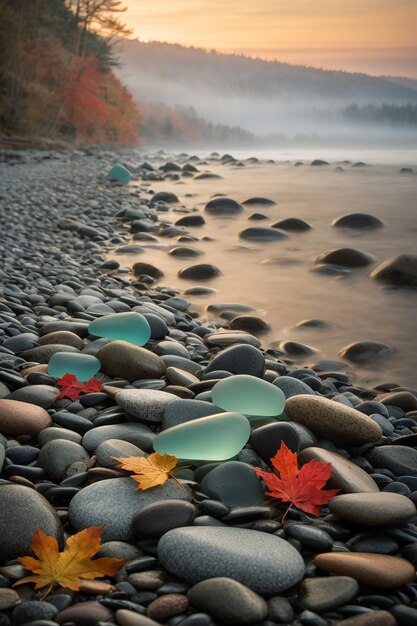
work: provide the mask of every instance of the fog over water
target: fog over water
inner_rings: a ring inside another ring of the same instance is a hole
[[[417,231],[417,173],[400,173],[401,166],[417,168],[417,151],[378,151],[277,149],[255,154],[266,159],[275,158],[276,162],[246,163],[243,168],[233,164],[221,165],[217,158],[194,164],[201,170],[219,174],[222,179],[198,180],[187,178],[177,181],[153,182],[146,187],[156,191],[173,191],[180,198],[180,204],[171,206],[169,213],[160,216],[174,222],[186,211],[198,210],[204,214],[206,225],[187,229],[200,240],[186,244],[179,244],[175,239],[159,238],[159,244],[140,243],[146,251],[139,255],[115,255],[122,266],[129,268],[136,261],[149,262],[161,268],[166,276],[158,284],[184,290],[197,283],[177,278],[178,269],[197,263],[213,263],[221,269],[222,275],[205,283],[217,291],[209,296],[191,297],[193,309],[209,320],[205,308],[210,303],[243,303],[254,307],[257,314],[271,324],[273,330],[261,339],[266,347],[276,346],[281,340],[296,340],[318,349],[317,356],[304,358],[299,363],[310,364],[321,357],[338,358],[339,349],[354,341],[375,340],[391,344],[396,350],[395,356],[370,367],[355,368],[361,383],[379,383],[385,380],[416,387],[417,290],[386,288],[369,278],[371,268],[386,259],[402,253],[416,253]],[[315,258],[324,251],[338,247],[357,247],[376,256],[376,262],[367,268],[359,268],[346,275],[336,277],[313,272]],[[250,226],[267,226],[286,216],[301,218],[312,224],[312,230],[302,233],[291,233],[284,241],[256,242],[239,239],[238,232]],[[241,202],[253,196],[264,196],[277,202],[274,207],[246,207],[238,216],[218,217],[204,213],[204,206],[214,194],[224,194]],[[366,211],[384,220],[385,227],[375,230],[336,229],[331,222],[342,214]],[[202,256],[187,260],[169,256],[168,251],[176,245],[190,245],[204,252]],[[309,318],[325,319],[332,324],[327,329],[295,328],[296,323]],[[327,166],[313,167],[309,164],[313,157],[331,161]],[[247,221],[254,212],[266,214],[267,219],[261,222]],[[249,150],[232,155],[240,159],[255,155]],[[368,167],[352,167],[354,161],[367,161]],[[166,155],[163,160],[153,162],[155,166],[176,157]],[[294,161],[303,159],[304,164],[295,168]],[[213,241],[201,241],[204,236],[211,237]],[[347,159],[352,159],[352,163],[341,163]]]

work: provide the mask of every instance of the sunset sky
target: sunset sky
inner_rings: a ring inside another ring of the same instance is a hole
[[[393,74],[417,77],[417,0],[124,0],[128,8],[125,19],[141,41],[156,40],[225,51],[240,52],[254,56],[322,67],[366,72],[374,74]]]

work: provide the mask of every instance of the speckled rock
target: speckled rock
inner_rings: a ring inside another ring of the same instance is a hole
[[[176,401],[176,397],[172,394],[167,393],[163,391],[148,389],[126,389],[117,393],[115,399],[118,405],[122,408],[129,414],[134,416],[144,421],[155,423],[161,422],[165,410],[168,405]]]
[[[103,532],[103,541],[111,541],[115,540],[128,541],[133,538],[132,518],[136,513],[148,504],[168,499],[190,500],[189,496],[174,480],[169,480],[163,485],[147,491],[139,491],[135,489],[137,485],[129,477],[104,480],[92,484],[78,492],[71,501],[69,509],[70,522],[77,531],[89,526],[105,524],[105,528]]]
[[[355,579],[347,576],[333,576],[329,577],[308,578],[303,581],[301,585],[301,592],[300,601],[305,608],[318,613],[331,611],[350,602],[359,592],[359,585]]]
[[[290,588],[301,580],[305,569],[304,562],[299,553],[287,542],[277,537],[253,530],[222,527],[192,527],[171,530],[160,539],[158,546],[158,556],[164,567],[173,574],[193,583],[219,576],[233,578],[260,594],[275,594]]]
[[[106,344],[97,352],[97,358],[102,362],[102,370],[110,376],[126,378],[127,380],[132,381],[144,378],[160,378],[164,373],[166,369],[165,363],[160,357],[146,349],[121,340],[117,340]]]
[[[364,414],[354,409],[320,396],[301,395],[291,397],[286,401],[285,412],[291,420],[298,422],[306,426],[319,436],[344,445],[359,445],[380,440],[382,436],[382,430],[376,422]]]

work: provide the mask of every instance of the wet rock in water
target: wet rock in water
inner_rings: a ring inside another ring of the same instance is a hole
[[[269,218],[269,217],[261,213],[254,213],[248,217],[248,220],[255,221],[261,221],[268,220]]]
[[[52,506],[41,494],[30,488],[25,486],[9,484],[0,484],[0,498],[1,502],[0,511],[0,550],[1,558],[6,560],[13,559],[30,553],[30,546],[34,532],[38,527],[45,533],[52,536],[62,543],[62,529],[61,524]]]
[[[335,249],[329,250],[319,255],[315,260],[315,264],[319,265],[322,264],[330,264],[350,268],[367,266],[375,261],[375,257],[366,251],[354,248],[339,248]]]
[[[332,576],[328,577],[308,578],[303,581],[301,585],[301,594],[300,601],[305,608],[318,613],[322,613],[334,610],[341,606],[347,604],[357,596],[359,592],[359,585],[355,579],[347,576]]]
[[[282,391],[272,384],[253,376],[243,374],[232,376],[224,379],[215,384],[212,390],[212,402],[227,411],[236,411],[246,415],[253,415],[276,416],[281,415],[284,409],[285,401],[285,397]]]
[[[238,202],[230,198],[226,197],[219,197],[211,200],[207,203],[204,210],[208,213],[215,215],[234,215],[241,212],[243,208]]]
[[[396,286],[417,286],[417,255],[405,254],[386,260],[371,271],[370,277],[385,283]]]
[[[158,279],[164,276],[164,273],[158,268],[151,264],[143,262],[139,262],[132,265],[132,270],[135,276],[139,276],[144,275],[150,276],[155,279]]]
[[[94,356],[80,353],[74,354],[63,352],[54,353],[48,363],[48,374],[56,378],[60,378],[66,374],[72,374],[80,381],[87,381],[98,373],[101,367],[101,362]]]
[[[285,239],[287,238],[287,234],[282,230],[277,229],[279,228],[259,227],[252,227],[242,230],[239,234],[239,238],[252,241],[275,241]]]
[[[314,447],[308,447],[301,451],[298,456],[300,464],[304,464],[312,460],[314,460],[331,464],[331,477],[328,483],[331,487],[340,489],[343,493],[368,493],[379,492],[379,487],[372,477],[365,471],[358,466],[336,452],[313,446]]]
[[[406,496],[395,493],[383,492],[379,493],[362,493],[339,495],[332,499],[329,504],[330,510],[336,515],[342,519],[351,522],[368,526],[391,526],[404,524],[410,519],[417,514],[417,511],[412,501]]]
[[[159,356],[148,350],[125,341],[117,340],[109,343],[104,346],[98,351],[97,356],[101,363],[103,372],[113,377],[120,377],[132,381],[144,378],[159,378],[164,374],[166,367],[165,363]]]
[[[220,461],[232,458],[241,450],[248,440],[250,435],[250,423],[241,413],[230,412],[219,413],[177,425],[159,433],[155,438],[153,444],[154,450],[162,454],[171,454],[181,459],[194,460],[207,460]],[[222,436],[218,437],[220,431]]]
[[[129,478],[114,478],[94,483],[84,488],[75,495],[70,502],[69,513],[70,522],[77,531],[90,526],[105,524],[102,541],[111,541],[115,540],[126,541],[133,539],[132,521],[135,514],[149,504],[165,500],[177,499],[190,501],[190,496],[173,480],[168,480],[165,484],[146,491],[139,491],[134,488],[138,485]]]
[[[351,445],[359,445],[379,441],[383,435],[380,427],[374,420],[353,408],[320,396],[301,395],[289,398],[285,405],[285,413],[289,418],[306,426],[319,436],[340,444]]]
[[[116,393],[115,399],[118,405],[127,413],[147,422],[157,423],[161,421],[166,407],[171,403],[176,401],[175,395],[162,391],[149,389],[127,389]]]
[[[36,435],[49,426],[52,426],[52,420],[50,416],[44,408],[27,402],[23,402],[16,400],[0,399],[0,433],[4,435],[10,435],[14,436],[21,435]]]
[[[188,592],[188,597],[192,605],[201,610],[206,611],[218,621],[224,624],[235,624],[239,625],[252,624],[266,618],[268,611],[268,606],[266,602],[263,598],[247,587],[239,582],[230,578],[221,577],[217,577],[202,581],[193,586]]]
[[[205,224],[206,222],[204,218],[201,214],[197,213],[187,215],[177,220],[175,223],[176,226],[201,226]]]
[[[286,218],[271,224],[272,228],[280,229],[286,231],[306,231],[312,229],[311,224],[299,218]]]
[[[332,222],[332,226],[339,227],[357,229],[364,229],[379,228],[384,226],[384,222],[379,218],[373,215],[365,213],[350,213],[337,218]]]
[[[205,280],[213,278],[218,276],[222,273],[219,268],[212,264],[199,264],[181,269],[178,273],[178,278],[197,280]]]
[[[277,203],[275,201],[268,198],[260,197],[252,197],[242,202],[243,205],[248,206],[273,206]]]
[[[142,315],[136,312],[124,312],[104,316],[95,320],[90,324],[89,329],[90,335],[101,337],[107,337],[118,340],[124,340],[139,346],[145,345],[151,336],[151,328],[146,318]]]
[[[312,161],[310,165],[314,166],[318,166],[329,165],[329,164],[327,161],[319,159],[316,159]]]
[[[415,569],[411,563],[404,559],[392,556],[357,552],[358,553],[325,553],[317,555],[314,559],[315,565],[319,568],[332,573],[349,576],[355,579],[359,584],[384,589],[395,589],[411,582],[415,579],[416,574]]]
[[[202,251],[195,248],[182,246],[177,246],[169,250],[169,255],[182,258],[191,258],[199,256],[203,254]]]
[[[393,355],[395,351],[393,347],[385,343],[376,341],[360,341],[348,345],[339,351],[339,355],[343,358],[354,363],[370,363],[376,360],[387,358]]]
[[[167,192],[161,191],[156,193],[152,196],[152,203],[154,204],[157,202],[164,202],[168,204],[176,203],[180,202],[177,196],[173,193],[171,192]]]
[[[269,595],[276,594],[290,588],[300,581],[304,574],[305,566],[300,554],[287,541],[263,532],[237,528],[217,527],[192,527],[172,530],[163,536],[158,545],[158,556],[164,567],[171,573],[192,583],[221,576],[233,578],[256,592]]]
[[[302,343],[294,341],[282,341],[279,345],[279,349],[284,351],[287,354],[292,357],[303,357],[318,353],[316,349],[312,347]]]
[[[249,315],[239,315],[241,316],[234,317],[230,323],[230,328],[234,330],[241,330],[246,331],[250,333],[263,333],[271,330],[271,326],[266,322],[262,319],[258,317]]]
[[[220,346],[218,347],[229,346],[235,344],[248,344],[258,348],[261,347],[261,342],[255,336],[243,331],[219,331],[221,332],[212,333],[205,335],[205,342],[210,345]]]
[[[131,244],[133,245],[128,245],[120,247],[115,250],[115,254],[133,254],[135,255],[143,253],[145,250],[144,248],[138,245],[135,245]]]
[[[108,181],[112,181],[119,182],[125,185],[129,183],[132,179],[132,175],[127,168],[120,164],[117,164],[112,167],[107,176]]]
[[[295,325],[295,328],[306,328],[323,329],[327,329],[331,327],[332,326],[331,322],[325,321],[327,320],[317,319],[306,319],[308,320],[303,320]]]
[[[195,175],[195,180],[205,180],[216,179],[218,180],[223,178],[219,175],[211,172],[204,172],[200,174],[196,176]]]

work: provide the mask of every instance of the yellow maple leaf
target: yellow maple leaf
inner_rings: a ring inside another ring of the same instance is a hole
[[[35,583],[35,589],[49,586],[43,597],[47,595],[55,584],[78,592],[81,579],[93,579],[109,575],[114,575],[124,564],[127,560],[112,558],[91,559],[101,549],[101,534],[104,526],[92,526],[68,538],[64,551],[60,553],[56,539],[43,533],[41,529],[36,529],[32,538],[31,549],[37,558],[29,556],[25,557],[19,557],[18,560],[26,569],[31,571],[34,575],[25,577],[14,584],[19,585],[30,582]]]
[[[177,459],[175,456],[166,454],[160,455],[157,451],[146,457],[133,457],[113,458],[119,462],[118,468],[124,469],[133,472],[132,479],[139,484],[136,490],[146,490],[164,484],[169,478],[173,478],[179,485],[180,487],[184,489],[172,473],[172,471],[177,465]]]

